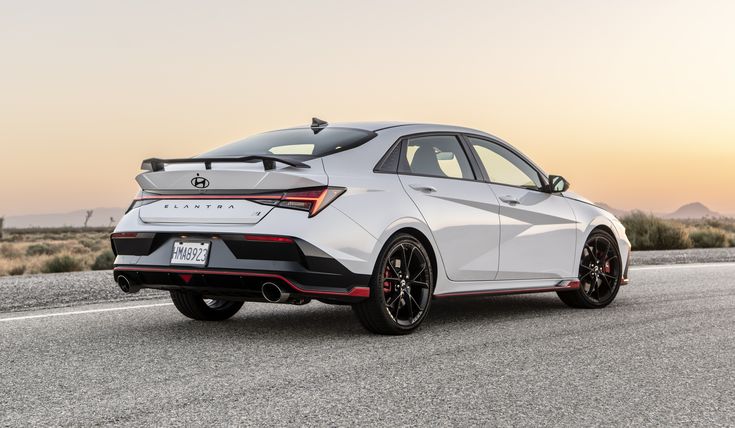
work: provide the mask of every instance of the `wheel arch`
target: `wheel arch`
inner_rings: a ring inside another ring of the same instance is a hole
[[[400,229],[393,233],[389,239],[386,242],[383,247],[395,237],[396,235],[404,233],[412,236],[418,240],[422,244],[429,255],[432,266],[432,274],[434,278],[434,282],[436,283],[437,274],[438,270],[438,265],[437,256],[435,251],[431,242],[422,232],[415,228],[411,227],[405,227]]]
[[[432,274],[434,275],[435,289],[442,280],[442,275],[445,276],[443,264],[440,253],[434,241],[431,232],[426,224],[416,219],[405,218],[395,222],[385,230],[378,240],[371,260],[373,268],[373,275],[377,261],[378,255],[385,247],[397,234],[404,233],[411,235],[415,238],[423,245],[430,257],[432,264]]]

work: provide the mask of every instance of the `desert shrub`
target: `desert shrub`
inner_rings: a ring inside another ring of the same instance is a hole
[[[638,211],[634,211],[633,213],[620,219],[626,229],[626,233],[634,250],[650,250],[683,249],[692,247],[692,243],[683,225],[655,217],[655,216]]]
[[[32,244],[26,248],[26,255],[32,257],[46,255],[54,255],[57,251],[57,247],[44,243],[40,243],[36,244]]]
[[[70,255],[59,255],[49,259],[43,265],[41,269],[43,273],[48,273],[71,272],[83,270],[83,264],[81,260]]]
[[[720,248],[730,245],[730,237],[728,233],[723,230],[710,227],[706,227],[690,231],[689,236],[695,248]]]
[[[24,265],[18,265],[13,267],[8,270],[8,274],[12,276],[15,276],[24,274],[26,270],[26,266]]]
[[[21,252],[15,245],[8,243],[0,245],[0,257],[8,259],[14,259],[22,256]]]
[[[86,248],[92,251],[97,251],[101,249],[102,245],[102,241],[94,239],[86,238],[79,240],[79,243]]]
[[[115,258],[114,253],[110,250],[106,250],[98,255],[92,265],[91,270],[107,270],[112,269]]]

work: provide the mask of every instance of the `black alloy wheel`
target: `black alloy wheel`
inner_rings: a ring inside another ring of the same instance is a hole
[[[599,230],[593,232],[588,238],[583,248],[579,268],[579,277],[580,285],[578,290],[557,292],[563,302],[572,307],[585,308],[601,308],[606,306],[614,300],[619,290],[622,273],[622,264],[618,248],[613,237],[608,233]]]
[[[371,283],[371,296],[365,301],[352,306],[360,322],[370,331],[382,334],[405,334],[411,332],[423,321],[429,310],[433,293],[433,270],[430,258],[423,245],[411,235],[401,234],[392,239],[380,254]]]

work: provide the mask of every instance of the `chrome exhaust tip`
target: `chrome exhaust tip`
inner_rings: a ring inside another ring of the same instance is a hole
[[[136,285],[128,278],[124,275],[119,275],[117,279],[117,283],[120,289],[124,292],[129,294],[136,293],[140,291],[140,287]]]
[[[263,297],[267,302],[272,303],[286,303],[289,299],[290,293],[284,291],[281,287],[276,284],[272,282],[264,282],[261,286],[261,292]]]

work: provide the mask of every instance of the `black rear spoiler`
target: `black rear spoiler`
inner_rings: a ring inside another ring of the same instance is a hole
[[[149,171],[164,171],[166,164],[201,163],[204,163],[206,169],[211,169],[211,163],[248,163],[262,161],[265,170],[271,170],[275,169],[275,163],[277,162],[298,168],[310,168],[310,166],[302,162],[287,157],[260,155],[247,155],[249,156],[237,157],[211,158],[192,158],[170,159],[149,158],[142,162],[141,169]]]

